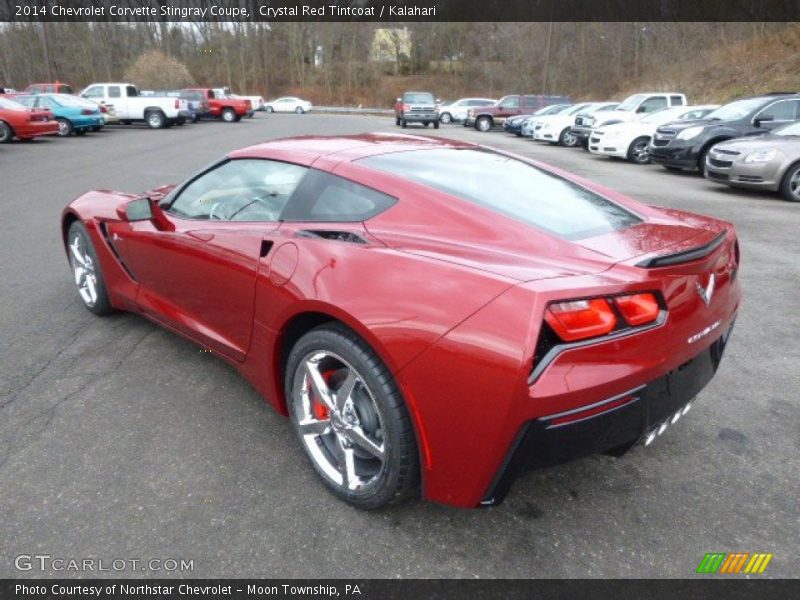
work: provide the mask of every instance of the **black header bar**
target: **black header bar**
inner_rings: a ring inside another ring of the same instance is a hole
[[[0,0],[0,21],[57,22],[84,21],[113,22],[156,21],[183,22],[219,21],[248,22],[312,21],[421,22],[548,22],[592,21],[607,22],[667,21],[742,22],[756,21],[795,22],[800,16],[800,0],[34,0],[33,0]]]

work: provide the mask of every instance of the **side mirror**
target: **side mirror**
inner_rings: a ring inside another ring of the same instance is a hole
[[[774,120],[774,118],[770,116],[765,116],[763,117],[759,117],[755,119],[753,123],[756,128],[761,127],[763,123],[768,122],[770,122]]]
[[[124,219],[129,222],[149,220],[153,219],[153,208],[151,199],[148,197],[142,197],[130,201],[124,208]]]

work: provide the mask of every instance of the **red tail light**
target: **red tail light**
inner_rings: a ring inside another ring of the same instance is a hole
[[[660,308],[657,300],[653,293],[644,293],[615,297],[614,301],[620,311],[629,325],[634,326],[638,326],[655,321],[659,314]]]
[[[601,298],[597,299],[579,300],[550,304],[545,313],[545,320],[560,338],[565,341],[574,341],[607,334],[614,330],[617,323],[617,319],[613,310],[606,299]]]
[[[99,105],[100,112],[103,113],[108,113],[108,109],[104,106],[103,105]]]
[[[82,115],[90,115],[94,114],[95,111],[94,111],[90,109],[82,109],[81,112]]]
[[[179,99],[176,98],[174,103],[174,107],[175,109],[179,109],[180,107],[180,103]]]

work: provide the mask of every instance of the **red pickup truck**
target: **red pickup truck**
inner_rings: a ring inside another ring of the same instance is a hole
[[[490,130],[497,125],[502,125],[506,119],[514,116],[532,113],[541,108],[554,104],[571,104],[570,98],[565,96],[531,95],[523,95],[516,94],[504,96],[493,105],[481,107],[470,108],[464,122],[464,126],[474,126],[477,130],[485,132]]]
[[[208,116],[214,118],[221,118],[226,122],[238,122],[243,117],[252,112],[252,106],[250,101],[245,99],[237,99],[229,97],[218,97],[212,88],[189,88],[183,91],[201,92],[207,100],[209,107]]]

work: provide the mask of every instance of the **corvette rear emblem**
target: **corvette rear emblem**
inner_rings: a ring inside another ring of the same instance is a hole
[[[710,302],[713,295],[715,283],[715,278],[714,273],[710,274],[708,282],[705,288],[698,282],[696,285],[696,289],[698,294],[707,306],[708,306]]]

